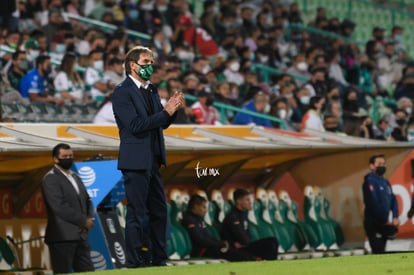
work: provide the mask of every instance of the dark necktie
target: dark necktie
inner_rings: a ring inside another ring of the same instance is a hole
[[[152,99],[151,92],[149,89],[146,89],[142,87],[140,88],[144,96],[146,102],[149,108],[149,112],[150,114],[154,114],[154,107]]]

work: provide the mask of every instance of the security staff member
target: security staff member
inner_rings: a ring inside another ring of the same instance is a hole
[[[370,172],[365,176],[363,186],[363,198],[365,206],[364,219],[364,226],[366,234],[368,238],[372,253],[376,254],[385,253],[386,240],[394,238],[398,231],[399,220],[398,217],[398,204],[392,190],[390,183],[383,176],[386,171],[385,160],[384,155],[380,154],[370,156],[369,163]],[[389,221],[389,216],[391,210],[392,212],[392,222]]]
[[[222,239],[228,241],[231,247],[238,249],[240,251],[244,251],[249,253],[260,259],[269,260],[273,260],[277,259],[278,246],[278,242],[276,238],[272,237],[261,239],[256,241],[252,241],[248,225],[247,213],[251,208],[250,194],[247,190],[241,189],[236,189],[233,194],[234,206],[231,212],[227,214],[222,224],[221,233]]]
[[[246,252],[237,250],[229,247],[229,243],[215,238],[211,235],[203,218],[206,213],[207,205],[207,200],[203,197],[199,195],[193,195],[190,199],[187,212],[183,215],[182,225],[185,227],[189,234],[192,242],[192,248],[191,257],[201,257],[222,258],[231,261],[244,261],[255,260],[254,256]]]

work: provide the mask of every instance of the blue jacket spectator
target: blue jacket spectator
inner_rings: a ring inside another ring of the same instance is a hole
[[[20,92],[23,98],[26,98],[33,102],[39,101],[46,102],[52,102],[58,104],[64,103],[62,99],[54,98],[48,94],[48,87],[49,83],[48,76],[52,69],[51,60],[49,56],[43,55],[36,58],[36,67],[30,71],[21,79],[20,84]]]
[[[247,102],[243,107],[244,110],[248,110],[254,112],[263,113],[267,113],[270,109],[269,100],[269,96],[262,92],[258,92],[253,99]],[[254,125],[269,127],[273,127],[271,123],[268,119],[261,118],[248,114],[239,112],[235,117],[233,123],[243,125],[256,124]]]

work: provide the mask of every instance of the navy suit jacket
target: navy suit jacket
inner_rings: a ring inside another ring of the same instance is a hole
[[[80,178],[74,172],[72,175],[76,182],[80,193],[78,194],[68,178],[58,168],[54,167],[44,176],[42,183],[42,190],[47,210],[48,218],[45,236],[45,242],[49,243],[65,241],[78,241],[87,239],[87,233],[84,228],[87,218],[93,217],[94,213],[94,209],[90,198]]]
[[[161,153],[161,164],[166,165],[166,159],[164,139],[162,130],[168,128],[174,119],[176,115],[170,116],[163,108],[161,104],[157,89],[154,85],[150,84],[148,88],[150,91],[154,107],[154,114],[150,114],[150,109],[144,97],[143,93],[128,75],[125,80],[118,85],[115,89],[112,96],[112,102],[114,114],[119,131],[120,141],[120,145],[118,159],[118,169],[123,170],[150,170],[152,167],[154,154],[152,151],[150,132],[154,130],[159,132],[159,146]]]

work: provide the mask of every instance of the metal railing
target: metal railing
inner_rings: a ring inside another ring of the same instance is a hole
[[[119,29],[119,27],[115,25],[92,19],[85,17],[80,16],[64,12],[63,14],[62,14],[65,19],[69,19],[78,21],[82,23],[95,26],[105,30],[115,31],[115,30]],[[147,41],[151,40],[151,36],[147,34],[128,29],[125,29],[126,33],[131,36],[137,38]]]
[[[213,102],[213,106],[219,109],[220,113],[221,119],[220,118],[222,124],[226,124],[226,111],[228,110],[239,113],[243,113],[259,118],[266,119],[270,121],[279,123],[282,129],[286,130],[287,128],[286,122],[276,117],[260,113],[247,110],[218,102]],[[185,99],[195,102],[199,99],[195,96],[185,94]]]

